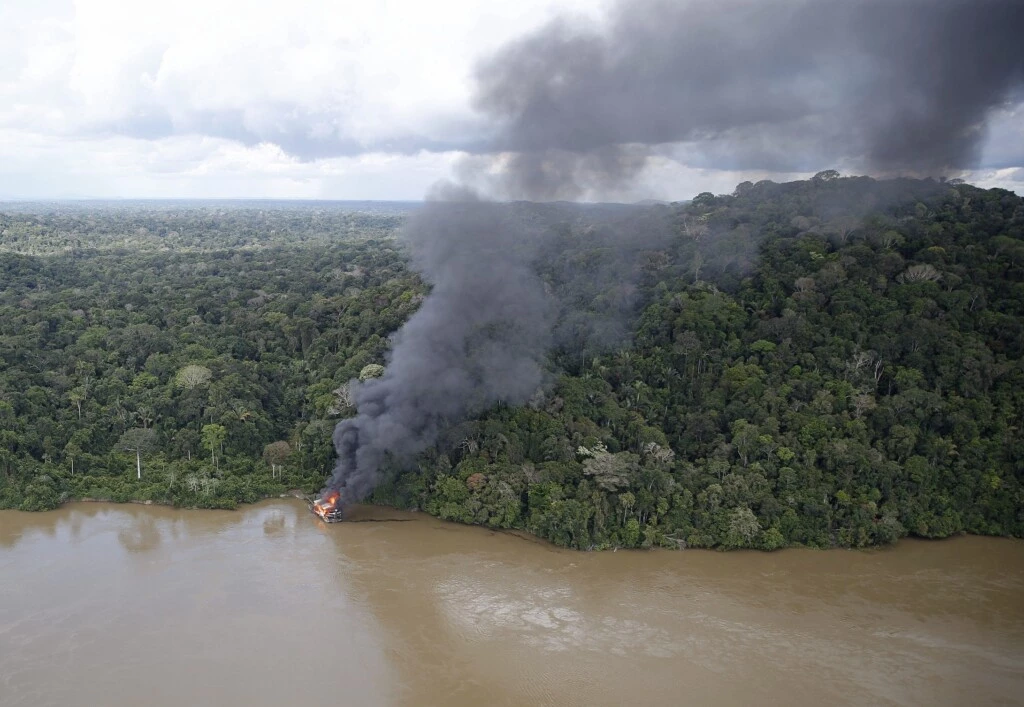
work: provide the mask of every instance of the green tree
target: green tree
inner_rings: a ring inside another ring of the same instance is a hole
[[[227,435],[227,431],[225,427],[219,424],[212,423],[203,426],[201,434],[202,443],[211,454],[211,460],[215,467],[219,469],[218,460],[218,454],[223,454],[223,445]]]
[[[383,375],[385,370],[383,365],[378,364],[368,364],[361,369],[358,377],[360,381],[365,381],[373,378],[377,378]]]
[[[733,548],[739,548],[752,547],[754,541],[761,529],[758,521],[752,510],[746,507],[735,508],[730,514],[728,528],[725,540],[725,546]]]
[[[278,468],[283,466],[291,454],[291,447],[288,442],[282,440],[266,445],[263,452],[263,458],[265,462],[271,466],[273,476],[277,474]]]

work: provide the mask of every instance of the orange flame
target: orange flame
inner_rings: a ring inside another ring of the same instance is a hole
[[[313,505],[313,509],[316,514],[326,521],[328,515],[334,512],[340,499],[340,493],[337,491],[332,491],[323,498],[315,501]]]

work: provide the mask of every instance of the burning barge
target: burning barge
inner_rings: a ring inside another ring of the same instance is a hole
[[[343,509],[340,502],[341,496],[338,491],[331,491],[322,497],[314,500],[310,507],[312,512],[325,522],[331,523],[343,521]]]

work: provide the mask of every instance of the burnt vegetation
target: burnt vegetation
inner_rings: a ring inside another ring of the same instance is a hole
[[[542,234],[529,262],[559,308],[543,321],[552,333],[537,390],[527,400],[453,404],[470,418],[437,421],[429,438],[403,458],[385,455],[371,500],[430,512],[451,520],[527,531],[575,548],[857,546],[889,543],[907,534],[938,538],[961,532],[1024,536],[1024,368],[1024,200],[1012,193],[932,180],[845,178],[826,171],[808,182],[740,184],[732,195],[701,194],[688,203],[640,208],[517,204],[509,207]],[[406,213],[324,205],[289,208],[171,206],[166,208],[0,208],[0,506],[37,510],[82,497],[227,507],[297,488],[318,491],[336,463],[330,433],[341,419],[355,418],[359,384],[387,374],[389,339],[418,309],[431,288],[408,267],[408,247],[394,236]]]

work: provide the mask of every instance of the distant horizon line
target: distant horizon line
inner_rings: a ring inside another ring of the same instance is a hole
[[[37,198],[9,198],[0,196],[0,205],[11,204],[96,204],[101,203],[126,204],[150,202],[173,203],[273,202],[280,203],[335,204],[395,204],[420,205],[434,202],[423,199],[324,199],[281,197],[59,197]],[[666,205],[689,202],[691,198],[669,200],[648,198],[634,201],[579,201],[564,199],[560,200],[540,201],[521,199],[494,200],[494,203],[533,203],[595,205]]]
[[[162,197],[158,196],[142,197],[115,197],[81,196],[37,197],[16,197],[0,196],[0,203],[83,202],[107,201],[120,202],[145,201],[279,201],[332,202],[367,202],[390,203],[424,203],[424,199],[346,199],[295,197]]]
[[[431,202],[423,198],[357,198],[249,196],[184,197],[180,196],[138,196],[130,197],[108,196],[13,196],[0,194],[0,204],[48,204],[71,203],[83,204],[108,202],[126,204],[144,202],[179,203],[190,202],[212,203],[221,202],[248,202],[311,203],[324,203],[425,204]],[[567,199],[537,201],[528,199],[499,199],[496,203],[516,203],[520,202],[561,204],[600,205],[604,204],[645,205],[684,203],[692,200],[692,196],[687,198],[665,199],[645,198],[628,201],[579,201]],[[907,178],[945,182],[960,178],[949,179],[938,177],[915,177],[899,176],[883,177],[867,175],[843,174],[843,178],[867,176],[872,179],[883,181]],[[998,188],[1017,194],[1018,190],[1005,187],[982,187],[968,180],[961,180],[967,184],[982,189]],[[807,181],[798,179],[776,183],[785,184],[794,181]]]

